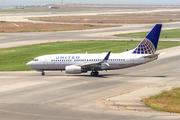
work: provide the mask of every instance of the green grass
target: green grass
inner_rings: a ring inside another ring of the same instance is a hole
[[[160,39],[161,38],[166,38],[167,35],[167,38],[180,38],[180,29],[174,29],[172,30],[165,30],[161,31]],[[138,32],[140,33],[136,33],[122,34],[118,34],[114,36],[121,37],[126,37],[139,38],[143,38],[149,33],[147,32]]]
[[[79,53],[87,53],[85,52],[92,53],[98,53],[111,51],[114,53],[120,53],[125,51],[128,49],[132,49],[136,47],[141,42],[137,41],[90,41],[73,41],[69,42],[63,42],[49,43],[33,45],[18,47],[2,49],[0,49],[0,71],[18,71],[31,70],[30,68],[26,66],[26,63],[32,60],[36,57],[49,54],[60,54]],[[176,46],[180,46],[180,42],[159,42],[158,49],[161,49]]]
[[[180,88],[175,88],[170,91],[164,91],[160,94],[158,95],[152,96],[148,98],[143,99],[142,101],[146,103],[145,104],[153,109],[161,111],[165,111],[170,112],[180,113]]]
[[[96,11],[100,10],[95,8],[94,9],[88,8],[82,9],[84,8],[70,8],[56,9],[50,9],[46,7],[41,7],[43,8],[39,7],[32,8],[34,7],[30,8],[20,9],[0,9],[0,14],[4,14],[15,13],[13,14],[20,13],[30,13],[45,12],[59,13],[62,12],[76,12],[89,11],[98,10]]]

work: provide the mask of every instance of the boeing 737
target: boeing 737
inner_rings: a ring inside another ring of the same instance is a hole
[[[28,66],[38,71],[42,72],[42,75],[46,75],[44,71],[53,70],[57,70],[64,71],[68,74],[77,74],[86,73],[91,70],[91,75],[94,76],[98,76],[99,72],[97,71],[109,70],[113,70],[126,68],[135,66],[143,64],[156,60],[160,54],[155,54],[157,47],[161,30],[162,26],[162,24],[156,24],[153,28],[141,42],[135,49],[121,53],[115,54],[111,53],[111,51],[107,53],[97,54],[56,54],[41,56],[36,58],[32,61],[27,63],[27,67]]]

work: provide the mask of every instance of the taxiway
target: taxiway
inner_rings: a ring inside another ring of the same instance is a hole
[[[0,72],[0,116],[1,120],[25,120],[23,119],[30,120],[34,119],[43,120],[57,120],[61,119],[66,120],[113,120],[121,119],[132,120],[146,120],[144,119],[153,120],[162,120],[166,119],[171,120],[179,119],[180,116],[168,115],[163,115],[154,113],[146,112],[132,112],[111,110],[107,108],[97,101],[98,99],[133,89],[145,86],[160,86],[165,84],[167,85],[180,84],[179,80],[180,74],[180,47],[176,47],[158,51],[159,52],[168,52],[162,56],[156,61],[143,65],[127,69],[104,72],[100,72],[100,76],[96,77],[89,76],[89,73],[85,74],[77,75],[68,75],[64,73],[58,72],[47,72],[45,76],[41,76],[40,73],[34,71],[20,72]]]
[[[101,29],[85,30],[69,31],[55,32],[51,32],[31,33],[0,33],[0,48],[4,48],[21,46],[28,45],[43,43],[53,42],[62,41],[66,41],[85,40],[139,40],[141,41],[143,39],[127,38],[121,38],[113,36],[115,34],[131,33],[135,32],[150,31],[154,25],[155,24],[124,24],[122,27],[108,28]],[[176,29],[180,28],[180,22],[175,22],[177,23],[164,23],[163,26],[163,30]],[[166,39],[161,39],[159,40],[170,41],[179,41],[179,39],[169,39],[164,38]]]
[[[69,75],[59,72],[46,72],[46,76],[42,76],[37,71],[11,72],[0,72],[0,120],[115,120],[119,119],[134,120],[162,120],[166,119],[171,120],[180,120],[180,115],[165,115],[148,112],[130,111],[121,111],[108,109],[102,104],[98,100],[102,98],[134,89],[141,87],[148,86],[178,85],[180,84],[179,78],[180,76],[180,46],[159,51],[157,52],[168,52],[156,61],[136,67],[120,70],[104,72],[100,72],[100,76],[96,77],[89,76],[90,73],[78,75]],[[132,38],[118,38],[111,35],[116,34],[135,32],[148,31],[155,25],[152,24],[130,25],[124,25],[120,27],[111,28],[95,30],[85,30],[60,32],[36,33],[0,33],[0,48],[4,48],[41,43],[60,41],[87,40],[128,40]],[[163,29],[171,29],[180,28],[180,23],[167,23],[163,24]],[[12,16],[5,16],[5,19],[12,19]],[[178,39],[160,39],[163,40],[180,40]],[[23,18],[22,16],[15,15],[16,19],[17,17]],[[141,39],[132,39],[135,40],[143,40]]]

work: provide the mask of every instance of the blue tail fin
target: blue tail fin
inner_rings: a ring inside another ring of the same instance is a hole
[[[154,27],[148,34],[144,39],[133,52],[133,54],[155,54],[157,47],[158,43],[161,30],[162,26],[162,24],[156,24]]]

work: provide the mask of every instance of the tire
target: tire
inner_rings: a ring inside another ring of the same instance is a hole
[[[99,74],[99,72],[91,72],[91,76],[98,76]]]
[[[46,75],[44,74],[46,73],[42,72],[42,76]]]
[[[96,76],[100,75],[99,74],[99,72],[96,72]]]
[[[94,76],[96,74],[93,72],[91,72],[91,76]]]

